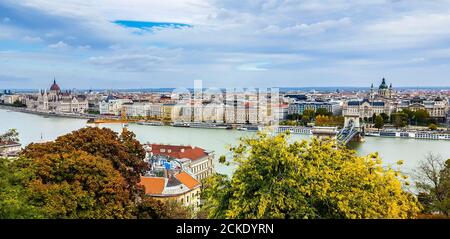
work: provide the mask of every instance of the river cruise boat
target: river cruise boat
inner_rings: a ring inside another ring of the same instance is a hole
[[[138,125],[142,125],[155,126],[164,126],[164,123],[162,122],[137,122]]]
[[[365,136],[380,137],[390,137],[401,138],[422,139],[443,140],[449,140],[450,142],[450,132],[443,132],[421,131],[393,131],[383,130],[381,131],[377,131],[365,132]]]
[[[177,127],[185,127],[196,128],[215,129],[230,129],[233,127],[223,124],[206,123],[192,122],[187,123],[185,122],[176,122],[172,124],[172,126]]]
[[[288,131],[293,134],[302,134],[311,135],[312,133],[312,128],[310,127],[292,126],[279,126],[274,130],[278,133],[282,133]]]

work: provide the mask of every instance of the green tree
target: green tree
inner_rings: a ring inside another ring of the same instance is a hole
[[[414,114],[415,119],[418,125],[426,125],[428,123],[430,116],[427,110],[421,109],[419,109],[415,111]]]
[[[26,189],[22,184],[22,179],[27,176],[22,172],[15,170],[11,167],[12,161],[4,158],[0,158],[0,219],[27,219],[44,218],[44,214],[39,208],[29,204],[28,200],[29,194]]]
[[[321,115],[322,116],[332,116],[332,113],[330,112],[325,108],[320,108],[316,110],[315,115],[317,116]]]
[[[231,179],[221,175],[216,175],[205,181],[203,197],[205,201],[204,209],[208,209],[208,217],[213,218],[413,218],[419,210],[419,205],[415,197],[403,189],[403,179],[401,173],[390,168],[384,168],[376,153],[365,157],[357,156],[355,152],[339,146],[333,140],[320,140],[313,138],[309,143],[305,141],[289,144],[287,134],[272,136],[265,134],[260,134],[256,138],[244,138],[238,146],[231,148],[233,155],[233,162],[238,166]]]
[[[387,114],[383,112],[384,113],[379,114],[383,117],[383,121],[386,122],[384,123],[389,122],[389,118],[390,118]]]
[[[401,112],[406,114],[407,116],[408,125],[409,124],[417,124],[415,114],[415,112],[408,109],[402,109],[402,111]]]
[[[419,166],[415,173],[416,181],[416,187],[419,191],[419,200],[424,207],[424,213],[430,214],[433,213],[439,213],[450,217],[450,159],[444,161],[441,156],[430,153],[426,157],[424,161],[420,162]]]
[[[313,120],[315,116],[315,111],[312,109],[305,109],[303,112],[301,120],[304,125],[308,124],[306,123],[311,123]]]
[[[380,115],[379,115],[375,117],[375,122],[374,127],[380,129],[384,127],[384,121],[382,116]]]
[[[405,127],[408,123],[408,117],[406,113],[401,112],[397,113],[391,114],[391,119],[392,123],[395,127],[400,128]]]

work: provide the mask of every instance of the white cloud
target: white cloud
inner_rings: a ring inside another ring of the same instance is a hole
[[[338,28],[350,25],[351,23],[350,18],[342,18],[337,20],[327,20],[319,22],[308,24],[304,23],[286,27],[282,27],[275,25],[270,25],[261,31],[263,33],[276,34],[289,35],[293,34],[304,35],[309,35],[322,33],[326,31],[334,28]]]
[[[22,38],[22,42],[23,41],[27,43],[39,43],[43,41],[42,38],[38,37],[26,36]]]
[[[265,71],[269,69],[265,68],[265,66],[269,65],[266,63],[247,63],[249,64],[244,64],[237,66],[237,69],[241,71]]]
[[[54,44],[50,44],[48,47],[48,48],[58,50],[63,50],[71,48],[69,47],[71,46],[62,41],[60,41]]]

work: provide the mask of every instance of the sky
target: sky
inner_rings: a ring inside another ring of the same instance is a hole
[[[204,87],[288,87],[369,86],[373,83],[378,86],[384,76],[394,86],[450,86],[450,0],[209,0],[64,0],[0,0],[0,89],[47,89],[55,77],[61,88],[72,89],[108,89],[178,87],[194,87],[194,80],[201,80]]]

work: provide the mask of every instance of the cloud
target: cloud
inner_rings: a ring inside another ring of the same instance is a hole
[[[264,63],[265,62],[261,63],[255,63],[243,64],[238,66],[237,69],[241,71],[267,71],[268,69],[263,66],[268,66],[268,63]]]
[[[60,50],[65,50],[70,48],[71,46],[62,41],[60,41],[54,44],[50,44],[48,47],[51,49]]]
[[[218,84],[222,81],[228,84],[273,84],[275,79],[283,78],[283,84],[329,84],[323,79],[333,79],[333,85],[352,83],[364,85],[369,78],[391,72],[399,78],[421,83],[425,71],[416,69],[427,66],[442,73],[433,75],[444,82],[444,71],[437,66],[448,58],[450,32],[447,28],[450,23],[450,0],[423,1],[419,0],[398,1],[390,0],[368,0],[364,1],[348,0],[258,0],[245,1],[231,0],[171,0],[159,1],[137,0],[98,1],[76,0],[57,1],[39,0],[2,0],[0,4],[0,51],[14,52],[15,56],[0,64],[3,68],[15,66],[15,74],[31,77],[37,74],[44,75],[49,62],[57,64],[61,75],[67,74],[77,81],[72,84],[92,84],[85,74],[77,76],[81,72],[90,72],[96,75],[96,84],[110,86],[109,79],[118,82],[124,79],[147,83],[153,86],[169,82],[175,87],[196,78],[208,79],[210,83]],[[127,27],[113,23],[121,18]],[[181,23],[191,27],[177,27]],[[148,72],[153,75],[149,81]],[[152,31],[142,30],[150,27]],[[1,19],[9,19],[6,23]]]
[[[39,37],[26,36],[22,38],[22,42],[23,41],[27,43],[39,43],[43,41],[43,39]]]
[[[336,20],[329,20],[308,24],[303,23],[299,24],[294,24],[296,25],[286,27],[282,27],[275,25],[270,25],[261,31],[263,33],[282,35],[292,35],[292,34],[301,36],[306,35],[318,34],[334,28],[338,28],[348,26],[351,22],[350,18],[343,18]]]
[[[0,75],[0,82],[8,83],[23,82],[21,83],[32,81],[28,78],[24,77],[20,77],[8,75]]]
[[[136,54],[132,55],[126,54],[127,55],[122,55],[106,57],[105,56],[93,57],[89,58],[89,62],[95,65],[107,67],[112,68],[117,70],[134,71],[143,71],[156,70],[157,64],[162,62],[163,60],[161,57],[149,55],[141,54]]]

